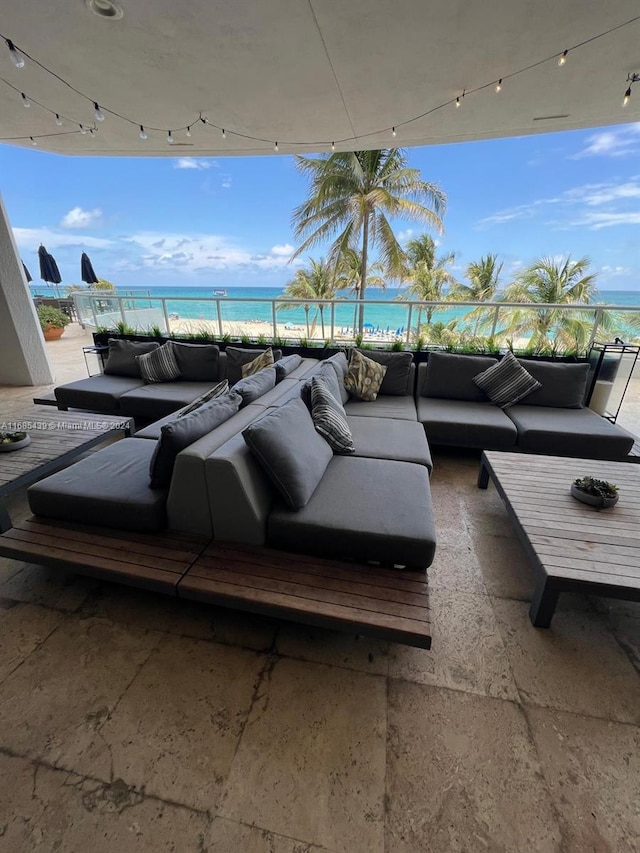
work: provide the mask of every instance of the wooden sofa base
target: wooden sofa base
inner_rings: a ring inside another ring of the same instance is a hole
[[[428,590],[426,572],[390,569],[352,564],[235,543],[222,542],[175,532],[138,533],[32,518],[17,524],[0,536],[0,555],[11,558],[200,601],[303,623],[366,635],[427,649],[431,646]]]

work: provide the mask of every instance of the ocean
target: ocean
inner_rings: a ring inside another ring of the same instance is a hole
[[[142,309],[160,306],[158,299],[166,298],[168,314],[180,319],[195,320],[216,320],[218,316],[213,288],[204,287],[177,286],[138,287],[118,289],[117,295],[130,298],[125,307]],[[232,287],[227,289],[227,297],[220,297],[222,319],[231,322],[253,321],[272,322],[273,318],[271,301],[283,297],[283,288],[257,287]],[[371,287],[366,290],[366,300],[382,300],[384,304],[366,304],[365,309],[365,322],[369,328],[402,333],[408,322],[408,307],[397,298],[407,291],[394,287],[387,290]],[[601,291],[597,301],[601,304],[640,307],[640,291]],[[345,296],[335,306],[335,326],[348,328],[357,325],[356,307],[351,297]],[[297,327],[301,334],[306,327],[305,310],[300,306],[278,308],[277,322]],[[472,310],[467,306],[456,306],[433,313],[432,322],[448,323]],[[31,283],[32,295],[58,296],[55,286]],[[314,307],[309,312],[309,323],[320,325],[321,317]],[[330,308],[324,311],[326,324],[330,324]],[[66,289],[60,284],[60,295],[66,295]],[[417,320],[414,313],[410,325],[415,325]]]

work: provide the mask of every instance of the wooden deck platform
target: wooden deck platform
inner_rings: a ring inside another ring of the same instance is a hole
[[[178,583],[178,596],[339,630],[368,635],[428,649],[431,645],[428,589],[426,572],[389,569],[366,565],[358,565],[269,549],[213,540]]]

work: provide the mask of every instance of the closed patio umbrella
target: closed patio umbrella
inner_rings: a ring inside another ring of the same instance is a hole
[[[22,262],[25,276],[28,283],[32,282],[32,277],[28,269],[24,263],[25,262]]]
[[[96,275],[91,262],[87,254],[83,252],[81,258],[81,277],[84,282],[90,285],[98,283],[98,279]]]
[[[56,292],[59,299],[61,297],[57,285],[62,281],[61,276],[55,260],[47,251],[45,247],[41,244],[38,250],[38,254],[40,263],[40,277],[46,282],[56,284]]]

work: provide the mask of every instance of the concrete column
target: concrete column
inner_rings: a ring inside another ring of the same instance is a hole
[[[36,312],[3,201],[0,195],[0,384],[22,386],[51,384],[54,379]]]

